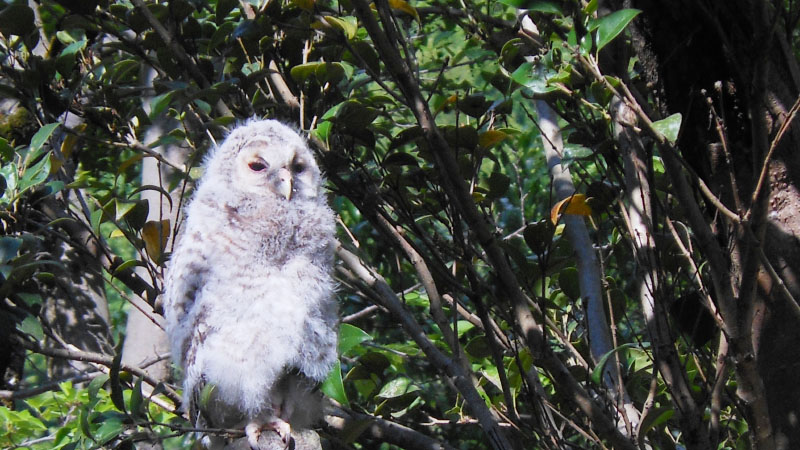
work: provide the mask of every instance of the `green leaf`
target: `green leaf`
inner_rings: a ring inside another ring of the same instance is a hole
[[[215,21],[218,25],[224,22],[227,16],[233,8],[237,6],[238,2],[237,0],[218,0],[216,7],[215,16]]]
[[[502,3],[519,9],[524,9],[532,11],[562,15],[563,16],[564,14],[559,2],[551,0],[498,0]]]
[[[349,324],[342,324],[339,331],[338,351],[340,355],[344,355],[350,350],[362,342],[373,339],[370,335],[357,327]]]
[[[32,9],[24,3],[20,2],[15,2],[0,10],[0,30],[7,38],[10,35],[24,36],[36,29],[34,21],[34,13]]]
[[[544,94],[557,91],[559,89],[555,86],[549,85],[547,75],[551,76],[556,74],[554,70],[549,70],[543,73],[535,73],[533,63],[525,62],[518,67],[511,75],[512,80],[530,89],[535,93],[540,94]]]
[[[310,76],[314,75],[316,71],[319,66],[323,65],[323,63],[315,62],[310,63],[300,64],[295,66],[290,70],[290,74],[293,79],[298,83],[302,83],[307,80]]]
[[[113,417],[104,420],[94,434],[94,438],[97,443],[102,445],[119,435],[124,429],[123,423],[121,419],[117,417]]]
[[[14,153],[14,149],[8,142],[6,138],[0,137],[0,158],[2,158],[2,161],[10,161]]]
[[[89,399],[92,400],[96,399],[99,391],[102,387],[109,379],[109,374],[101,374],[93,379],[89,384],[88,389]]]
[[[560,271],[558,281],[559,281],[559,285],[563,293],[573,300],[577,300],[580,296],[579,276],[576,268],[572,267],[568,267]]]
[[[602,356],[598,362],[591,375],[591,379],[594,383],[598,385],[602,384],[602,378],[605,366],[608,360],[612,355],[621,350],[635,347],[639,344],[633,343],[626,343],[616,348],[611,350]]]
[[[315,70],[314,75],[320,83],[327,83],[336,84],[347,76],[343,65],[337,62],[331,63],[326,62],[319,65]]]
[[[341,367],[341,363],[337,360],[325,380],[320,387],[320,389],[323,393],[346,407],[350,407],[349,401],[345,392],[342,379]]]
[[[51,159],[47,156],[43,156],[39,162],[25,170],[18,183],[18,188],[20,192],[23,192],[30,188],[38,185],[44,182],[49,175],[51,164]]]
[[[661,407],[659,408],[654,408],[648,412],[641,424],[639,435],[644,436],[653,428],[669,420],[674,414],[674,410],[670,407]]]
[[[510,184],[510,178],[506,175],[500,172],[492,172],[487,181],[489,188],[487,195],[488,198],[496,199],[505,196],[508,192]]]
[[[529,248],[538,255],[542,255],[552,243],[555,227],[550,221],[546,219],[527,225],[523,233],[524,240]]]
[[[17,326],[20,331],[29,335],[40,341],[44,339],[44,333],[41,324],[37,318],[33,316],[29,315]]]
[[[115,198],[115,221],[119,222],[121,220],[132,210],[136,207],[137,203],[135,202],[131,202],[123,201]]]
[[[0,264],[3,264],[15,258],[23,242],[23,239],[16,237],[8,236],[4,236],[0,238]]]
[[[134,417],[138,417],[142,415],[143,406],[144,404],[142,392],[142,377],[137,377],[136,382],[132,390],[129,403],[130,407],[130,414]]]
[[[398,397],[413,392],[418,391],[419,389],[410,378],[401,376],[390,381],[384,385],[376,396],[377,398],[384,399],[389,399]]]
[[[122,355],[121,346],[118,347],[110,369],[110,397],[115,407],[120,411],[126,411],[121,382],[120,377],[120,372]]]
[[[323,19],[326,23],[332,27],[340,30],[344,33],[345,37],[349,40],[354,38],[358,29],[357,22],[355,17],[344,17],[340,18],[332,16],[324,16]]]
[[[472,339],[465,345],[464,350],[467,354],[473,357],[478,359],[485,358],[491,356],[491,350],[489,342],[485,335],[479,335]]]
[[[58,123],[52,123],[43,126],[35,133],[31,140],[29,148],[30,148],[30,157],[33,158],[37,156],[37,152],[41,149],[44,144],[51,136],[55,130],[60,124]]]
[[[149,116],[152,119],[160,115],[169,105],[176,91],[168,91],[153,98],[150,102],[150,108],[151,110]]]
[[[627,26],[641,11],[636,9],[623,9],[604,16],[592,22],[589,27],[590,31],[597,30],[597,36],[596,43],[598,51],[608,44],[622,32]]]
[[[671,144],[675,144],[677,140],[679,133],[682,120],[682,116],[680,113],[676,113],[666,118],[653,123],[653,127],[660,133],[664,135]]]

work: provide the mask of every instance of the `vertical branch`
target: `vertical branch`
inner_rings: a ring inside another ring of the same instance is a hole
[[[674,402],[680,412],[680,419],[687,437],[686,444],[693,448],[708,448],[709,442],[708,434],[702,427],[702,412],[692,397],[692,393],[685,377],[669,332],[665,309],[658,295],[659,287],[658,263],[655,252],[652,198],[648,172],[648,164],[641,142],[632,130],[625,125],[636,122],[633,110],[616,96],[612,104],[612,115],[614,119],[614,135],[621,150],[624,168],[630,234],[634,249],[637,268],[638,290],[639,299],[655,355],[655,362],[661,375],[672,392]]]
[[[609,327],[603,305],[602,278],[599,261],[583,217],[575,215],[565,214],[562,219],[566,226],[565,232],[575,252],[579,277],[579,288],[585,306],[591,355],[596,362],[613,349]],[[556,191],[556,200],[560,201],[575,193],[575,189],[569,169],[561,164],[561,155],[563,151],[563,141],[556,114],[546,102],[540,100],[535,102],[547,165]],[[620,379],[617,366],[613,364],[606,364],[603,370],[603,384],[621,400],[624,407],[625,421],[637,428],[639,413],[633,405],[623,385],[616,382]]]
[[[746,302],[754,298],[749,294],[742,297],[740,287],[748,287],[739,285],[731,272],[729,262],[704,216],[684,175],[683,168],[673,148],[662,133],[655,129],[652,122],[623,82],[619,90],[610,84],[600,72],[595,62],[589,58],[578,56],[578,61],[594,78],[625,103],[643,131],[655,140],[678,200],[686,210],[687,217],[702,253],[707,259],[717,297],[719,311],[724,324],[723,329],[729,344],[737,379],[737,396],[743,400],[748,422],[754,424],[754,443],[756,448],[774,448],[774,439],[763,380],[759,374],[750,329],[743,328],[751,322],[740,317],[742,313],[749,315],[748,311],[739,312],[739,307],[747,308],[753,306]],[[743,283],[755,283],[756,272],[741,272]],[[754,213],[761,220],[751,219],[755,223],[763,223],[763,215]],[[751,239],[751,234],[745,228],[744,239]],[[760,119],[753,119],[763,126],[763,114]],[[759,211],[763,214],[763,206]],[[741,236],[737,241],[743,241]]]

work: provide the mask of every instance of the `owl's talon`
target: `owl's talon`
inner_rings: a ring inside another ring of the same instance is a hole
[[[255,423],[249,423],[245,428],[245,432],[249,445],[252,450],[259,450],[259,446],[258,442],[260,438],[261,432],[261,428],[259,424]]]
[[[268,427],[276,432],[284,444],[284,448],[288,449],[291,441],[291,428],[289,423],[279,418],[269,423]]]
[[[269,430],[274,431],[278,436],[284,445],[284,449],[288,449],[290,447],[291,439],[291,427],[289,423],[279,418],[275,419],[263,425],[253,422],[249,423],[245,428],[245,432],[249,445],[252,450],[260,450],[259,441],[263,430]]]

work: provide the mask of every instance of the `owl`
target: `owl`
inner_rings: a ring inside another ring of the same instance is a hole
[[[168,264],[165,282],[164,314],[174,360],[184,369],[183,393],[192,419],[199,428],[244,428],[251,447],[257,448],[261,432],[274,431],[288,447],[292,428],[308,428],[322,406],[317,385],[324,380],[337,357],[337,308],[331,271],[335,238],[335,219],[323,193],[321,173],[305,141],[293,129],[275,120],[251,120],[234,129],[206,160],[205,170],[186,209],[184,225]],[[204,439],[208,447],[217,448],[225,442],[221,437],[208,436]]]

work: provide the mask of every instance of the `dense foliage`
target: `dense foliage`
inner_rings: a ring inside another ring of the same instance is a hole
[[[1,368],[0,448],[129,448],[146,443],[181,449],[196,438],[180,409],[179,382],[151,375],[147,366],[168,360],[156,352],[146,366],[123,361],[122,341],[149,343],[147,333],[125,329],[125,314],[134,306],[158,324],[164,270],[180,221],[179,211],[201,171],[202,156],[234,122],[253,116],[279,118],[306,131],[327,177],[332,205],[341,218],[337,270],[342,313],[341,362],[322,388],[334,404],[320,433],[332,448],[773,448],[775,435],[748,325],[753,321],[756,275],[772,280],[781,302],[798,306],[760,247],[766,215],[759,203],[768,189],[757,183],[734,184],[739,174],[728,168],[726,182],[714,185],[677,145],[689,119],[718,130],[721,143],[726,143],[724,94],[707,91],[704,118],[666,110],[629,30],[642,11],[600,1],[472,0],[246,0],[113,0],[91,1],[0,1],[0,159],[0,210]],[[765,124],[766,149],[777,148],[797,110],[787,108],[782,120]],[[765,8],[776,17],[794,18],[793,2]],[[765,173],[773,150],[753,158],[752,173]],[[743,104],[751,118],[761,104]]]

